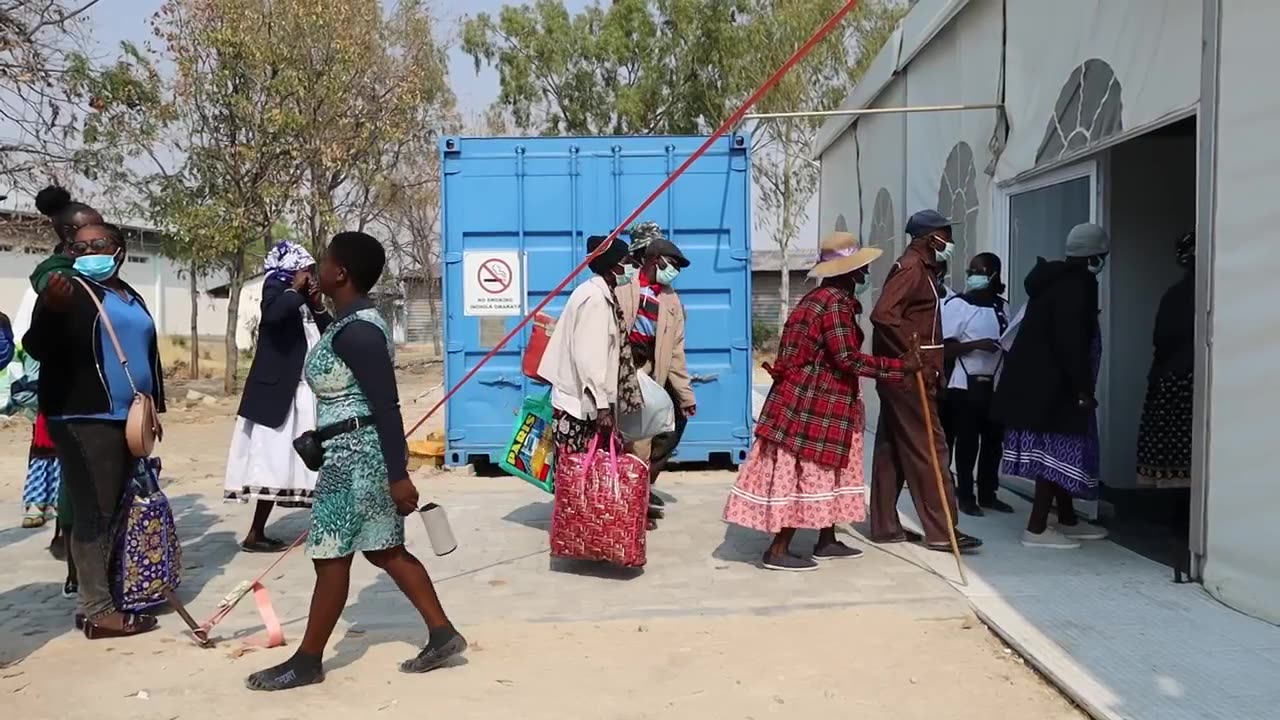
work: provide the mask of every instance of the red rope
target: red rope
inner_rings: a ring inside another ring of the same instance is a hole
[[[755,104],[788,72],[803,59],[856,7],[858,0],[849,0],[834,14],[802,45],[728,118],[655,190],[623,221],[614,229],[596,251],[590,254],[554,288],[470,370],[406,433],[406,438],[411,436],[458,392],[483,366],[500,352],[519,332],[581,273],[597,255],[603,253],[620,233],[627,228],[651,205],[697,160],[709,150],[717,141],[739,123]],[[306,536],[305,532],[257,578],[256,585],[294,549],[299,546]],[[206,634],[230,612],[231,606],[219,611],[201,626],[201,630]]]
[[[655,190],[624,220],[614,229],[594,253],[590,254],[554,288],[470,370],[406,433],[411,436],[458,392],[483,366],[500,352],[519,332],[581,273],[597,255],[603,253],[623,230],[627,228],[651,205],[697,160],[713,146],[715,142],[737,125],[753,106],[819,43],[856,7],[858,0],[849,0],[834,14],[727,119]]]

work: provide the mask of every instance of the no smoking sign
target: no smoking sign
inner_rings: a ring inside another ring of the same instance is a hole
[[[484,292],[495,295],[500,295],[510,287],[513,275],[510,265],[501,258],[492,258],[482,262],[477,274],[477,281]]]
[[[464,283],[464,316],[520,316],[523,309],[523,291],[520,271],[522,266],[519,253],[508,251],[469,251],[464,253],[463,263]]]

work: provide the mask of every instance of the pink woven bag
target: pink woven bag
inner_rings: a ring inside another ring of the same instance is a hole
[[[610,436],[607,450],[598,447],[599,437],[593,438],[586,454],[572,454],[557,459],[555,473],[555,499],[550,542],[552,555],[559,558],[601,561],[624,567],[643,567],[646,562],[646,519],[649,490],[648,466],[642,459],[630,454],[619,455],[619,438]]]

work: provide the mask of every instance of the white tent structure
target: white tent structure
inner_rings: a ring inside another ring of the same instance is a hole
[[[905,218],[917,209],[934,208],[959,221],[957,258],[991,250],[1003,257],[1014,304],[1022,303],[1021,281],[1038,256],[1060,257],[1067,229],[1080,222],[1097,222],[1110,230],[1114,249],[1102,282],[1104,358],[1099,384],[1104,483],[1121,487],[1134,484],[1134,450],[1151,349],[1151,328],[1160,296],[1180,274],[1172,261],[1174,241],[1185,231],[1197,230],[1197,344],[1191,546],[1193,575],[1226,604],[1273,622],[1280,622],[1280,485],[1272,476],[1270,419],[1280,404],[1280,388],[1266,370],[1280,365],[1280,335],[1267,300],[1280,272],[1280,243],[1269,238],[1280,226],[1280,208],[1269,194],[1280,187],[1280,138],[1267,134],[1280,114],[1280,87],[1271,81],[1275,29],[1280,27],[1280,3],[1263,0],[918,0],[843,106],[823,127],[815,153],[823,166],[818,227],[829,231],[840,217],[886,255],[873,270],[873,293],[902,247]],[[967,110],[904,112],[939,106],[964,106]]]

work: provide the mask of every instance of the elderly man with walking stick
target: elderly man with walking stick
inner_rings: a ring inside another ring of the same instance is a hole
[[[954,526],[957,510],[954,489],[947,466],[948,452],[939,414],[938,396],[943,365],[943,340],[941,328],[941,300],[936,279],[937,268],[948,260],[954,248],[951,238],[951,222],[933,210],[924,210],[910,217],[906,229],[912,240],[890,271],[870,318],[873,326],[872,352],[877,356],[899,357],[916,352],[920,354],[922,384],[878,382],[877,389],[881,404],[875,439],[871,488],[871,539],[879,544],[921,540],[919,536],[902,528],[896,505],[904,484],[908,487],[923,528],[925,547],[941,552],[974,551],[982,544],[980,539],[960,533]]]

